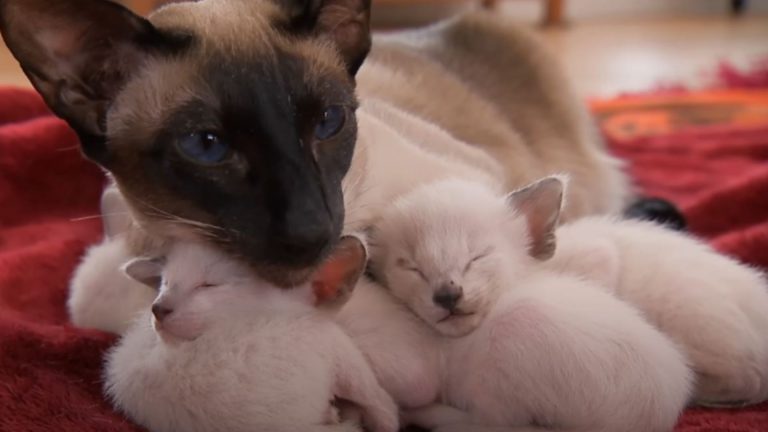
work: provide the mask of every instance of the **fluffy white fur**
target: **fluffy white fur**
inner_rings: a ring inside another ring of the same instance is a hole
[[[551,255],[550,232],[557,223],[556,215],[530,224],[534,216],[541,218],[551,201],[559,210],[562,188],[559,180],[551,179],[517,192],[507,199],[481,185],[460,181],[442,181],[418,189],[396,202],[375,231],[372,248],[373,269],[395,297],[412,309],[435,333],[426,335],[403,317],[388,310],[395,306],[372,297],[362,315],[375,321],[378,314],[391,316],[389,323],[382,319],[374,335],[360,329],[353,337],[369,358],[381,381],[401,404],[409,407],[434,395],[436,404],[410,411],[406,420],[437,431],[546,430],[604,432],[670,432],[688,399],[692,377],[683,355],[668,338],[642,319],[638,311],[590,282],[549,271],[538,261]],[[435,294],[445,290],[456,290],[462,294],[453,311],[437,305]],[[421,395],[420,400],[403,402],[402,395]],[[363,323],[347,326],[350,332]],[[381,338],[372,344],[364,339]],[[414,364],[425,370],[410,370]],[[401,335],[385,336],[391,331]]]
[[[157,294],[156,290],[127,277],[121,270],[122,265],[132,258],[126,246],[124,236],[120,235],[89,248],[83,259],[83,264],[78,267],[70,284],[70,292],[67,305],[71,322],[76,326],[101,330],[121,334],[128,328],[140,312],[152,303]]]
[[[382,386],[402,409],[410,409],[424,406],[436,402],[439,395],[442,377],[444,355],[441,342],[433,330],[426,326],[402,303],[396,299],[381,286],[370,280],[364,278],[358,284],[350,300],[340,311],[337,316],[337,321],[364,354]]]
[[[71,322],[77,326],[121,334],[128,328],[138,315],[150,305],[157,295],[157,289],[136,281],[126,276],[122,269],[123,265],[134,257],[127,242],[132,223],[127,204],[115,186],[111,185],[104,190],[101,197],[101,211],[104,230],[104,238],[102,242],[88,249],[72,278],[67,305]]]
[[[247,269],[215,251],[197,245],[176,244],[170,253],[164,270],[161,293],[153,306],[155,317],[148,313],[136,322],[108,357],[105,390],[116,406],[137,422],[155,432],[186,431],[278,431],[362,431],[355,419],[340,421],[331,402],[337,398],[348,401],[358,408],[366,427],[373,432],[395,432],[398,426],[396,408],[392,400],[380,386],[361,353],[327,314],[314,307],[315,299],[309,284],[290,290],[281,290],[255,280]],[[159,309],[166,310],[164,316],[158,314]]]
[[[647,222],[614,220],[607,218],[589,217],[564,226],[557,230],[557,253],[548,264],[553,269],[575,274],[601,283],[615,292],[617,296],[639,307],[649,320],[684,348],[697,377],[695,396],[697,402],[707,405],[737,405],[755,403],[768,399],[768,284],[761,273],[712,250],[709,246],[689,236]]]

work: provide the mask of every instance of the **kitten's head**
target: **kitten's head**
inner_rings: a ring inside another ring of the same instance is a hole
[[[365,267],[367,255],[362,243],[357,237],[347,236],[342,239],[326,262],[321,265],[308,282],[288,290],[281,289],[259,278],[247,265],[233,260],[219,251],[203,244],[177,242],[163,259],[137,258],[123,266],[127,275],[145,284],[159,288],[159,293],[151,308],[153,327],[165,342],[173,342],[194,340],[203,334],[209,326],[225,321],[256,314],[280,314],[305,313],[316,309],[335,312],[347,301]]]
[[[474,330],[484,319],[501,290],[514,288],[515,279],[523,274],[537,260],[546,260],[554,254],[554,232],[562,205],[563,183],[559,177],[549,177],[505,196],[498,194],[483,185],[459,180],[440,181],[417,189],[396,202],[384,215],[374,231],[371,248],[373,272],[395,296],[408,305],[417,315],[442,334],[449,336],[462,336]]]
[[[100,0],[4,0],[0,2],[0,31],[5,42],[47,104],[77,132],[84,154],[111,173],[134,216],[151,235],[207,241],[244,260],[260,274],[283,286],[303,280],[339,239],[344,218],[341,182],[350,165],[357,134],[354,76],[370,48],[369,18],[370,0],[220,0],[176,2],[162,8],[145,20],[114,1]]]

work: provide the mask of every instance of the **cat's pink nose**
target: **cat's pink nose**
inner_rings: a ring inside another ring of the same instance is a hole
[[[166,307],[156,303],[157,304],[153,304],[151,310],[155,318],[158,322],[162,322],[165,318],[173,312],[173,309]]]

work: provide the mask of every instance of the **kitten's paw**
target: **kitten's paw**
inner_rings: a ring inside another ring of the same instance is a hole
[[[442,404],[436,403],[424,407],[402,411],[400,417],[402,424],[416,426],[427,429],[434,430],[445,425],[465,423],[470,419],[469,414],[464,411]]]
[[[375,409],[373,410],[365,410],[361,412],[362,418],[362,422],[365,427],[366,431],[375,432],[397,432],[400,427],[400,421],[395,410],[383,409]]]
[[[707,373],[697,373],[696,391],[694,393],[694,404],[698,406],[717,408],[737,408],[757,404],[768,400],[768,371],[759,369],[754,366],[745,366],[743,368],[735,366],[732,370],[715,374]]]
[[[693,401],[692,405],[698,407],[716,409],[740,409],[745,407],[751,405],[751,403],[744,401],[711,401],[697,400]]]
[[[338,405],[338,401],[332,400],[329,405],[328,411],[326,415],[326,424],[336,424],[341,423],[342,419],[341,414],[341,410]]]
[[[475,428],[474,425],[452,424],[454,425],[442,425],[432,429],[432,432],[463,432],[472,431],[476,430],[476,426]]]
[[[453,424],[449,425],[445,425],[435,428],[430,432],[544,432],[549,429],[542,429],[534,427],[501,427],[487,426],[472,424]]]
[[[334,400],[331,407],[332,413],[335,413],[337,419],[334,423],[345,423],[347,422],[362,423],[363,417],[363,409],[354,404],[344,400]]]

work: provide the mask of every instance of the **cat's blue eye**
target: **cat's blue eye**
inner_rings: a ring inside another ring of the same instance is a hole
[[[189,159],[200,164],[213,165],[220,163],[226,159],[230,152],[230,148],[229,144],[215,133],[207,132],[199,132],[184,136],[177,141],[177,147],[182,154]]]
[[[345,124],[346,118],[346,111],[343,106],[337,105],[332,105],[325,109],[318,123],[315,128],[314,135],[315,139],[322,141],[329,139],[338,134]]]

